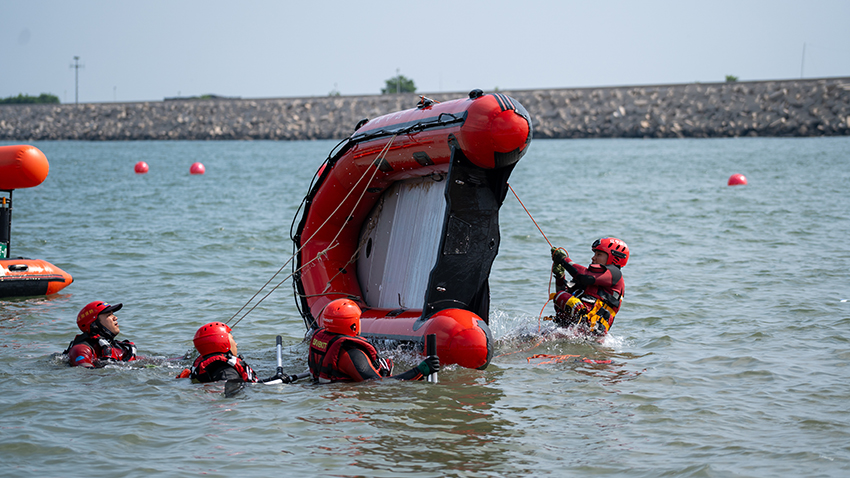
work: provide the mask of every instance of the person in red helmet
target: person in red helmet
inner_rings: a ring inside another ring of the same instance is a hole
[[[607,334],[621,305],[625,288],[621,269],[629,260],[629,249],[625,242],[612,236],[596,240],[591,247],[594,254],[590,266],[584,267],[573,262],[564,249],[552,248],[553,272],[556,279],[556,292],[552,296],[556,312],[555,319],[556,324],[563,327],[578,326],[590,335],[603,336]],[[567,281],[565,277],[566,272],[570,274],[572,281]]]
[[[315,382],[323,383],[342,382],[359,382],[367,380],[379,380],[386,377],[401,380],[421,380],[426,376],[439,371],[439,359],[435,356],[430,356],[421,362],[418,366],[397,375],[392,375],[392,361],[381,358],[373,345],[359,335],[361,310],[355,302],[349,299],[338,299],[328,303],[319,318],[319,329],[315,331],[310,341],[308,363],[310,372]]]
[[[205,383],[228,380],[238,380],[251,383],[258,382],[257,376],[253,369],[237,353],[237,344],[231,333],[233,329],[221,322],[211,322],[199,328],[194,336],[193,343],[200,356],[194,362],[192,368],[180,374],[177,378],[190,377],[195,383]]]
[[[128,341],[116,341],[115,337],[120,333],[117,317],[113,314],[124,306],[120,303],[112,305],[102,301],[94,301],[82,308],[77,317],[77,325],[82,333],[75,336],[63,354],[67,354],[70,366],[80,366],[88,368],[100,367],[111,362],[130,361],[137,359],[135,343]]]

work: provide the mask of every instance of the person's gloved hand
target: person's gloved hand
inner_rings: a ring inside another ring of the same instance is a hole
[[[439,372],[440,367],[439,358],[436,356],[429,356],[418,365],[417,368],[422,374],[426,376],[435,373]]]
[[[552,268],[552,272],[555,277],[558,278],[563,278],[565,275],[566,271],[563,265],[556,263],[554,263]]]
[[[566,271],[563,265],[568,257],[568,253],[562,249],[553,247],[551,251],[553,263],[552,269],[553,275],[557,278],[561,278],[565,276]]]
[[[567,252],[564,249],[552,247],[551,252],[553,262],[560,263],[564,261],[569,257]]]

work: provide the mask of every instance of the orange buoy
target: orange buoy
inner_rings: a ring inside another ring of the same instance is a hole
[[[136,174],[143,174],[147,173],[149,169],[149,165],[145,162],[141,161],[136,163],[134,169]]]
[[[728,186],[742,185],[746,185],[747,184],[747,180],[745,176],[741,174],[735,174],[731,175],[728,181]]]
[[[10,146],[0,146],[0,190],[9,190],[33,187],[42,183],[48,175],[49,164],[44,153],[34,146],[26,145],[12,145]]]
[[[199,162],[196,162],[191,165],[190,169],[190,173],[194,175],[201,175],[205,173],[205,168],[203,164]]]

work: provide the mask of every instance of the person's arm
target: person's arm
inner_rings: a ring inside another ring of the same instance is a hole
[[[364,352],[357,348],[351,348],[349,349],[344,349],[340,355],[338,365],[339,371],[350,377],[353,381],[357,382],[382,378],[378,369],[376,369]]]
[[[73,346],[68,353],[68,357],[70,366],[81,366],[87,368],[94,368],[97,358],[92,347],[86,344],[81,343]]]
[[[438,357],[434,356],[429,356],[416,367],[405,372],[389,377],[398,380],[421,380],[428,375],[439,372],[440,366]]]
[[[343,352],[340,357],[339,362],[340,371],[347,375],[357,382],[367,380],[382,379],[379,370],[375,368],[369,359],[363,351],[356,348],[352,348]],[[439,361],[437,357],[429,357],[424,360],[416,367],[405,372],[389,377],[390,378],[400,380],[421,380],[425,376],[439,371]]]
[[[553,266],[552,270],[556,280],[556,288],[558,291],[567,289],[567,281],[564,273],[568,273],[579,288],[584,289],[588,286],[594,283],[594,277],[587,275],[588,269],[580,265],[573,262],[565,250],[556,248],[552,248],[551,252],[552,254]]]

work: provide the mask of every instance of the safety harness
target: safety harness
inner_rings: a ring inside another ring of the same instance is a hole
[[[195,381],[205,383],[215,381],[210,369],[213,364],[229,365],[235,369],[244,382],[257,382],[257,378],[256,374],[251,367],[247,365],[241,357],[232,355],[230,352],[222,353],[217,353],[219,352],[205,356],[201,356],[196,359],[190,371],[190,377]]]
[[[382,376],[388,376],[391,371],[385,361],[380,358],[374,346],[364,339],[358,336],[351,336],[332,333],[324,329],[320,329],[314,333],[311,340],[308,361],[310,371],[314,379],[321,383],[327,383],[353,380],[349,376],[339,371],[339,357],[343,347],[355,347],[363,351],[372,363],[377,365]]]

